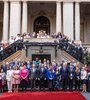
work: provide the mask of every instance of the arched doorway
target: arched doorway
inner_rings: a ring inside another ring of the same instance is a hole
[[[50,22],[48,18],[44,16],[40,16],[36,18],[34,22],[34,32],[38,33],[40,30],[46,31],[46,33],[50,33]]]

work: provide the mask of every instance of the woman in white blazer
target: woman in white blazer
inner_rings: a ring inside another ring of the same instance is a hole
[[[6,78],[7,80],[8,92],[12,92],[12,85],[13,75],[13,71],[11,65],[7,71]]]

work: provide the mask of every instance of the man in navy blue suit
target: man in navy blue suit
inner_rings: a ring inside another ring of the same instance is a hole
[[[65,63],[63,63],[61,70],[60,70],[62,82],[62,87],[65,92],[67,89],[67,85],[68,73],[68,69],[66,61]]]
[[[44,66],[43,63],[40,67],[40,85],[39,87],[40,91],[42,87],[44,91],[45,89],[45,83],[47,71]]]
[[[75,68],[74,68],[72,63],[70,63],[70,66],[68,68],[68,72],[69,84],[69,90],[72,91],[73,89],[73,84],[75,77]]]

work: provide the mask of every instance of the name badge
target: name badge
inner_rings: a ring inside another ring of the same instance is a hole
[[[73,75],[71,74],[70,74],[70,78],[71,80]]]
[[[70,77],[72,77],[72,74],[70,74]]]

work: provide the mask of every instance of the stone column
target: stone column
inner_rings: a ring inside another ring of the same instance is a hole
[[[79,2],[76,2],[75,5],[75,40],[79,40],[80,42],[80,9]]]
[[[26,32],[27,34],[27,2],[24,1],[23,3],[23,7],[22,18],[22,33]]]
[[[16,37],[19,32],[20,34],[21,26],[21,3],[19,2],[12,2],[14,1],[10,2],[10,39],[12,35],[13,36]]]
[[[61,32],[61,2],[57,2],[56,5],[56,33]]]
[[[9,22],[8,24],[9,20],[9,5],[7,1],[5,1],[4,4],[4,9],[3,22],[3,37],[2,38],[3,42],[8,42],[8,26]]]
[[[73,3],[71,2],[67,2],[69,3],[64,2],[63,5],[63,33],[67,36],[73,40],[74,39],[73,30]]]

